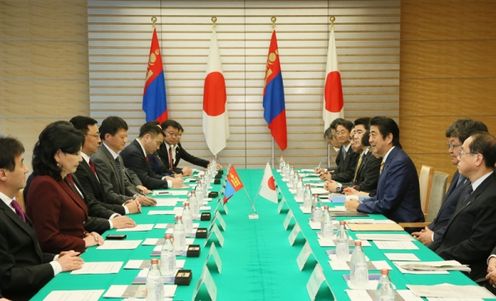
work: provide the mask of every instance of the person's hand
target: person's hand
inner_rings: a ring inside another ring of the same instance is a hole
[[[223,168],[222,164],[219,162],[217,162],[216,165],[216,170],[219,170]]]
[[[140,193],[145,195],[151,193],[151,191],[146,187],[142,185],[137,185],[136,188]]]
[[[327,172],[324,172],[320,174],[320,179],[324,181],[330,181],[332,180],[332,176],[331,173]]]
[[[183,179],[181,178],[172,178],[171,180],[172,184],[172,188],[182,188],[184,184],[183,183]]]
[[[112,222],[112,224],[115,229],[130,228],[134,228],[136,225],[136,223],[130,218],[126,216],[117,216],[111,220]]]
[[[87,233],[85,237],[84,236],[85,246],[88,247],[96,245],[103,245],[104,241],[100,234],[99,234],[95,232],[90,232],[92,233]]]
[[[70,251],[64,251],[60,253],[56,261],[61,265],[62,271],[70,271],[74,270],[79,269],[81,268],[84,262],[79,256],[80,253],[72,250]]]
[[[432,237],[433,233],[432,229],[431,231],[428,227],[426,227],[420,231],[416,232],[413,232],[412,235],[414,237],[424,244],[425,245],[427,245],[433,242]]]
[[[193,170],[192,169],[191,167],[187,166],[186,166],[182,168],[182,175],[184,176],[188,176],[192,175]]]
[[[349,200],[345,201],[345,207],[347,211],[357,211],[357,209],[360,203],[358,200],[356,200],[352,199],[354,200]]]
[[[336,190],[338,186],[336,181],[330,180],[331,181],[326,181],[324,184],[324,188],[328,190],[330,192],[336,192]]]
[[[142,195],[137,195],[139,196],[136,196],[135,200],[139,202],[142,206],[154,206],[156,205],[156,201],[152,198],[147,197]]]
[[[487,271],[489,273],[496,271],[496,257],[491,257],[488,262],[488,266]]]
[[[346,195],[354,195],[358,196],[360,195],[360,191],[359,191],[352,187],[346,187],[343,189],[343,193]]]
[[[128,210],[129,214],[132,214],[141,212],[141,205],[139,201],[137,200],[128,200],[128,201],[124,203],[124,205]]]
[[[10,299],[2,298],[0,298],[0,301],[12,301]]]

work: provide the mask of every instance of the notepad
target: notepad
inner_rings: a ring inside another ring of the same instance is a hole
[[[96,249],[101,250],[107,250],[128,249],[135,249],[140,245],[141,241],[142,240],[121,240],[123,241],[115,240],[106,240],[103,245],[97,247]]]
[[[104,290],[56,290],[58,291],[53,291],[48,294],[43,300],[56,301],[98,301],[104,292]]]
[[[352,230],[353,231],[402,231],[403,229],[401,226],[395,223],[372,223],[364,224],[354,223],[350,223],[346,225],[348,229]]]
[[[84,263],[81,269],[75,270],[70,273],[72,274],[115,274],[119,272],[123,264],[123,262],[84,262]]]
[[[115,231],[120,232],[143,232],[152,230],[154,226],[154,224],[139,224],[132,228],[128,228],[118,229]]]

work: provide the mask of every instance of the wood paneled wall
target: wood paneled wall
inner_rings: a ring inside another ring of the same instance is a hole
[[[412,157],[419,169],[422,164],[432,165],[439,170],[451,173],[456,169],[451,164],[447,155],[447,144],[444,134],[447,127],[458,118],[472,118],[486,122],[492,134],[496,132],[496,1],[488,0],[475,1],[453,0],[402,0],[401,9],[401,55],[400,84],[400,124],[403,146]]]
[[[62,119],[66,120],[75,114],[89,114],[87,30],[87,8],[85,0],[46,0],[40,1],[18,0],[1,0],[0,5],[0,134],[15,136],[23,142],[26,148],[25,159],[30,167],[32,148],[41,130],[50,122]]]

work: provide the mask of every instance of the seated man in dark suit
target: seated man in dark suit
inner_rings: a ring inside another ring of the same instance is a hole
[[[352,131],[352,139],[351,146],[353,151],[359,155],[359,159],[355,170],[353,180],[347,183],[340,183],[334,180],[326,181],[325,186],[330,192],[341,192],[348,187],[352,187],[357,190],[361,191],[365,194],[369,195],[374,195],[376,190],[379,176],[379,171],[381,159],[375,158],[369,148],[369,134],[368,134],[370,118],[357,118],[354,123],[354,127]]]
[[[430,224],[421,231],[412,233],[412,235],[425,244],[434,249],[438,246],[449,222],[454,212],[461,193],[462,189],[467,179],[455,171],[450,185],[446,193],[441,207],[437,215]],[[459,162],[458,157],[463,142],[470,136],[479,132],[487,132],[487,126],[482,122],[469,119],[461,119],[456,121],[448,127],[445,134],[448,141],[448,151],[452,164],[456,166]]]
[[[125,165],[128,169],[133,170],[138,176],[143,184],[150,189],[156,189],[179,188],[183,186],[183,182],[181,178],[177,177],[163,176],[156,174],[151,168],[150,164],[147,159],[147,156],[155,153],[163,141],[163,135],[161,127],[154,121],[148,122],[141,126],[139,136],[121,152],[121,155]]]
[[[182,159],[192,164],[206,168],[210,162],[206,160],[196,157],[187,152],[182,146],[180,142],[183,132],[183,127],[177,121],[169,119],[161,124],[164,136],[164,141],[160,146],[156,154],[160,160],[155,163],[153,167],[156,173],[164,175],[180,174],[186,176],[191,175],[192,169],[187,166],[181,168],[177,167],[181,159]]]
[[[381,164],[382,169],[379,179],[376,195],[366,199],[361,202],[357,200],[350,200],[345,203],[347,210],[355,210],[366,213],[376,213],[385,215],[388,218],[397,222],[409,222],[424,221],[423,213],[421,209],[418,177],[416,169],[412,161],[405,152],[401,149],[399,131],[398,125],[393,119],[385,117],[373,117],[370,123],[370,144],[375,156],[383,158]]]
[[[83,262],[78,253],[73,251],[62,252],[58,255],[42,252],[34,231],[24,211],[15,199],[20,189],[24,188],[25,176],[28,170],[23,159],[24,148],[20,142],[13,138],[0,138],[0,289],[4,297],[14,300],[28,300],[45,284],[55,275],[62,271],[68,271],[78,269],[82,266]]]
[[[470,181],[460,196],[454,213],[448,224],[445,232],[435,252],[446,260],[456,260],[463,264],[469,265],[471,269],[470,278],[477,281],[486,277],[487,259],[496,244],[496,176],[494,172],[494,168],[496,161],[496,138],[488,133],[478,133],[467,138],[464,142],[458,156],[459,161],[458,166],[459,173]]]

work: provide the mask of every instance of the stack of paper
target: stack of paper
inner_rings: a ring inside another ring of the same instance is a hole
[[[440,261],[418,262],[394,262],[398,267],[404,270],[409,271],[448,271],[453,270],[467,272],[471,271],[470,267],[462,264],[455,260],[449,260],[445,261]]]
[[[420,297],[437,298],[455,298],[458,300],[471,300],[475,298],[494,298],[495,296],[483,287],[476,285],[455,285],[447,283],[435,285],[407,285],[408,288],[416,295]]]

